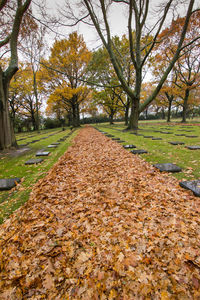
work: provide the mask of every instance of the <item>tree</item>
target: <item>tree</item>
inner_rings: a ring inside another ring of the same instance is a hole
[[[0,40],[0,46],[2,53],[9,51],[10,55],[10,59],[7,67],[3,68],[1,64],[0,69],[0,149],[4,149],[12,147],[17,145],[15,137],[13,128],[10,120],[8,104],[8,94],[10,82],[12,78],[18,69],[18,55],[17,46],[18,38],[20,33],[20,29],[22,25],[23,18],[30,5],[31,0],[20,1],[16,1],[0,0],[0,16],[2,28]]]
[[[108,88],[101,91],[95,91],[93,95],[94,98],[96,103],[102,107],[104,111],[108,114],[110,122],[111,126],[112,125],[114,120],[114,116],[118,113],[120,108],[121,108],[119,104],[120,100],[118,96],[118,93],[113,89]]]
[[[35,91],[33,75],[32,70],[32,64],[21,64],[21,68],[19,70],[14,76],[10,83],[9,98],[9,104],[10,104],[12,120],[15,121],[15,115],[17,111],[17,115],[21,117],[21,119],[25,119],[29,120],[35,131],[37,128],[37,109],[38,113],[41,106],[39,94],[40,88],[38,92],[37,99],[35,97]]]
[[[155,2],[147,0],[140,0],[136,1],[132,0],[127,1],[125,0],[106,0],[83,0],[78,2],[80,8],[81,6],[81,17],[75,15],[75,11],[71,10],[73,12],[74,24],[80,22],[89,23],[93,25],[109,55],[114,68],[121,85],[124,90],[130,98],[131,102],[131,114],[128,128],[133,129],[137,129],[139,115],[155,98],[158,94],[163,84],[178,58],[182,48],[190,17],[192,13],[195,0],[190,0],[188,6],[187,12],[182,29],[181,33],[178,38],[177,46],[170,62],[166,67],[165,71],[156,87],[150,96],[141,104],[140,101],[142,81],[144,73],[144,68],[156,44],[159,42],[158,37],[165,24],[167,16],[170,16],[171,9],[173,9],[173,5],[176,5],[176,11],[179,5],[175,0],[170,0],[165,3],[162,3],[162,11],[153,12],[153,16],[151,12],[152,6]],[[128,29],[130,56],[135,69],[135,76],[136,76],[134,88],[130,87],[124,75],[123,68],[115,52],[115,45],[112,40],[112,31],[109,22],[109,9],[113,5],[119,5],[127,8],[128,12],[127,25]],[[158,17],[153,25],[152,23],[153,17]],[[132,24],[134,23],[135,27],[133,31]],[[69,0],[68,3],[67,8],[69,8]],[[149,40],[150,35],[152,38]]]
[[[190,92],[198,87],[200,83],[199,70],[200,72],[200,59],[199,61],[200,52],[199,41],[197,40],[192,43],[190,42],[200,35],[200,11],[197,11],[191,16],[190,21],[186,35],[185,40],[186,45],[182,51],[180,56],[176,62],[173,68],[173,75],[171,79],[171,97],[169,97],[169,93],[166,94],[168,99],[172,99],[176,95],[182,98],[182,104],[183,109],[182,116],[182,122],[186,122],[186,118],[188,103],[190,96]],[[179,18],[176,20],[174,20],[170,27],[165,29],[161,34],[160,37],[163,41],[156,55],[156,63],[161,69],[166,63],[166,61],[170,62],[174,54],[178,37],[182,29],[184,22],[185,18]]]
[[[108,94],[112,94],[112,98],[115,99],[115,110],[117,109],[116,104],[117,102],[120,110],[124,107],[125,120],[125,124],[128,125],[128,120],[130,105],[130,98],[126,95],[121,87],[121,85],[117,76],[114,69],[108,53],[104,46],[93,53],[92,58],[89,64],[88,70],[89,74],[88,73],[89,79],[87,79],[99,88],[97,89],[105,88]],[[127,83],[131,86],[133,85],[135,77],[134,70],[129,54],[128,41],[124,34],[121,39],[117,36],[113,37],[113,42],[120,51],[114,50],[119,59],[124,71],[124,76],[126,77]],[[111,107],[109,111],[113,111],[113,102],[108,97],[107,106],[110,102]],[[109,93],[108,89],[112,89]],[[104,101],[105,104],[105,98]]]
[[[39,130],[39,101],[40,103],[38,92],[38,75],[40,68],[40,62],[45,52],[45,46],[44,39],[46,31],[46,30],[45,26],[41,25],[37,25],[35,22],[35,26],[37,26],[37,30],[32,31],[30,34],[25,37],[25,41],[21,47],[23,52],[27,58],[27,63],[28,61],[30,68],[31,66],[33,81],[32,79],[33,91],[34,93],[36,110],[35,115],[35,126],[34,126],[36,130]]]
[[[91,55],[90,51],[87,48],[82,36],[77,34],[77,31],[70,34],[68,39],[56,40],[51,50],[51,54],[49,58],[48,62],[44,62],[43,65],[46,66],[46,82],[49,91],[51,95],[51,99],[49,101],[60,101],[64,103],[70,115],[72,126],[76,127],[80,126],[80,119],[79,115],[81,102],[86,98],[89,92],[84,82],[80,80],[84,77]],[[54,100],[53,99],[54,96],[56,96]]]

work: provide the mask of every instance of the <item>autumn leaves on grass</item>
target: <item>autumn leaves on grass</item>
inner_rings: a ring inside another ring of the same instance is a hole
[[[1,248],[0,299],[7,299],[153,299],[197,299],[200,295],[200,277],[199,273],[200,255],[198,246],[200,229],[199,212],[199,202],[187,191],[182,190],[175,179],[166,174],[162,174],[140,158],[131,154],[120,145],[106,137],[92,128],[85,128],[80,131],[72,146],[51,170],[47,176],[36,184],[30,200],[1,227]]]

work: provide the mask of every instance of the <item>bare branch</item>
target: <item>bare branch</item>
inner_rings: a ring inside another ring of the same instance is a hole
[[[9,43],[10,39],[11,36],[9,34],[4,40],[0,41],[0,47],[2,47]]]

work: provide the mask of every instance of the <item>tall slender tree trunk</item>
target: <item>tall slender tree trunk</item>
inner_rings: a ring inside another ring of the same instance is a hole
[[[129,116],[130,101],[129,95],[128,97],[127,95],[127,103],[125,107],[125,125],[128,126]]]
[[[13,147],[17,147],[17,144],[16,139],[14,133],[14,129],[12,123],[10,119],[8,104],[8,94],[9,82],[6,82],[3,71],[0,68],[0,150],[7,149]]]
[[[36,130],[39,131],[39,107],[38,94],[37,85],[36,76],[36,72],[33,72],[33,81],[34,93],[36,104],[36,111],[35,124]]]
[[[182,117],[182,121],[180,122],[184,122],[182,123],[186,122],[187,113],[188,103],[189,93],[189,89],[186,89],[185,91],[185,95],[183,105]]]
[[[167,122],[170,122],[171,120],[171,110],[173,98],[173,95],[169,96],[168,97],[168,107],[167,118]]]
[[[165,112],[163,107],[161,111],[162,113],[162,118],[164,121],[165,117]]]
[[[148,116],[148,106],[145,110],[145,117],[147,120]]]

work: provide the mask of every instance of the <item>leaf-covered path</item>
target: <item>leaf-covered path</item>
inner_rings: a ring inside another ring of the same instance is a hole
[[[36,185],[29,201],[1,226],[0,231],[0,299],[103,299],[122,299],[127,300],[134,299],[200,299],[200,236],[199,199],[192,196],[190,192],[182,190],[175,179],[166,174],[160,173],[140,158],[133,155],[114,142],[92,128],[88,127],[81,130],[74,143],[44,179],[40,180]]]

